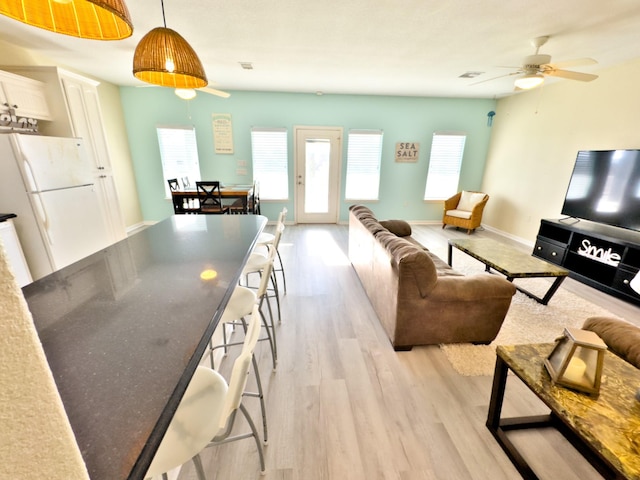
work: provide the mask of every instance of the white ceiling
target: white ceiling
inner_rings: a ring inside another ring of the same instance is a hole
[[[430,0],[228,0],[164,0],[167,27],[174,29],[192,45],[203,63],[211,86],[225,90],[239,90],[456,97],[499,97],[513,93],[513,76],[475,85],[471,83],[503,75],[513,71],[499,66],[519,67],[524,56],[536,53],[530,39],[549,34],[550,39],[540,52],[552,55],[552,62],[588,57],[598,60],[598,65],[573,69],[590,73],[637,58],[640,53],[640,2],[636,0]],[[77,39],[34,28],[0,15],[0,38],[66,66],[118,85],[141,85],[131,74],[133,53],[140,38],[154,27],[162,26],[161,0],[127,0],[134,26],[133,36],[126,40],[105,42]],[[458,78],[467,71],[485,72],[475,79]],[[243,70],[239,62],[252,62],[254,70]]]

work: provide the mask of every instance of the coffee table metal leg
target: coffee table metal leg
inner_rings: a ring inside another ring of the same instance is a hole
[[[450,244],[448,244],[448,265],[451,266],[452,266],[452,245]]]
[[[508,365],[501,357],[497,356],[490,402],[486,424],[487,427],[522,476],[526,480],[538,480],[538,478],[522,456],[507,436],[505,431],[502,427],[501,414],[505,391],[508,372]]]
[[[532,293],[525,289],[516,285],[516,289],[521,292],[540,303],[544,305],[547,305],[549,301],[558,289],[566,277],[567,276],[559,276],[555,278],[553,283],[544,296],[541,298]],[[510,281],[514,280],[511,278],[506,278]]]

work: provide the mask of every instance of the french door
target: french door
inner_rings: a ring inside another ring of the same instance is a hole
[[[334,127],[294,127],[295,141],[295,185],[296,223],[337,223],[339,212],[340,177],[342,149],[342,128]]]

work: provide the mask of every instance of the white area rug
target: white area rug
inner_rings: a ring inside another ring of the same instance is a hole
[[[580,328],[587,317],[603,315],[616,317],[612,313],[560,287],[547,306],[542,305],[518,291],[514,296],[508,313],[497,337],[490,345],[450,344],[440,346],[456,371],[465,376],[492,376],[495,364],[495,345],[507,345],[529,343],[552,343],[563,331],[565,327]],[[454,250],[453,264],[455,269],[465,274],[482,272],[485,268],[481,263],[461,252]],[[533,278],[531,279],[516,279],[514,283],[542,297],[551,284],[551,279]]]

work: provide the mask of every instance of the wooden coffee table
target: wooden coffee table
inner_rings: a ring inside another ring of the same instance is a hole
[[[508,432],[520,429],[554,427],[607,479],[640,479],[640,406],[633,396],[640,382],[640,370],[610,352],[605,353],[600,391],[597,397],[587,395],[553,384],[543,364],[554,344],[534,344],[532,345],[498,346],[493,386],[486,425],[497,441],[507,454],[524,479],[533,480],[539,479],[525,460],[525,456],[536,456],[536,451],[527,452],[525,447],[519,450],[509,438]],[[551,410],[548,415],[507,418],[502,418],[501,413],[507,380],[516,381],[508,371],[512,372]]]
[[[510,246],[488,238],[476,238],[472,239],[449,239],[448,244],[448,264],[452,267],[452,247],[455,247],[483,263],[487,272],[491,272],[491,268],[506,276],[508,281],[512,281],[516,278],[552,277],[557,277],[544,296],[541,298],[523,288],[515,285],[518,290],[542,304],[546,305],[568,275],[570,271],[551,263],[524,253]]]

